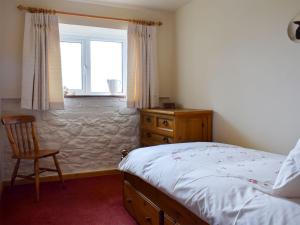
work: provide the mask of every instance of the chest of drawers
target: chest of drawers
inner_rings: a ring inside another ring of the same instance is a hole
[[[213,112],[210,110],[180,109],[174,109],[170,110],[162,109],[143,109],[140,113],[141,122],[140,128],[141,142],[142,146],[150,146],[164,144],[179,143],[184,142],[205,141],[209,142],[212,141],[212,116]]]

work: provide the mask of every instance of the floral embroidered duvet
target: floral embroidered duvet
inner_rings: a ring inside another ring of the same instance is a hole
[[[229,145],[217,143],[185,143],[181,144],[165,145],[138,149],[131,152],[119,165],[120,170],[130,173],[137,176],[176,200],[202,219],[210,224],[217,225],[239,224],[244,225],[264,225],[271,224],[273,225],[300,224],[300,199],[290,199],[274,197],[270,194],[273,185],[285,156]]]

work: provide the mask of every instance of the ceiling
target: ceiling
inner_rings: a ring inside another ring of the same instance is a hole
[[[138,7],[138,8],[142,8],[157,9],[161,10],[174,11],[180,7],[191,1],[192,0],[68,0],[71,1],[81,2],[90,3],[103,5],[116,6],[135,8]]]

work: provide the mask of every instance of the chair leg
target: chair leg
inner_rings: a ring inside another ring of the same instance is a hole
[[[15,182],[15,180],[17,176],[18,171],[21,159],[17,159],[17,161],[15,165],[11,180],[11,187],[13,187]]]
[[[35,179],[36,197],[36,201],[39,201],[39,191],[40,187],[39,174],[40,174],[39,167],[39,159],[35,159],[34,162]]]
[[[60,180],[63,186],[64,186],[64,182],[61,170],[57,159],[55,155],[53,155],[53,159],[58,173]]]

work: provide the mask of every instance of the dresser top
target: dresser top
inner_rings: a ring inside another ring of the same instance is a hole
[[[212,110],[196,109],[162,109],[158,108],[156,109],[142,109],[141,112],[148,113],[155,113],[169,115],[176,115],[193,114],[201,114],[206,113],[211,114],[212,112]]]

